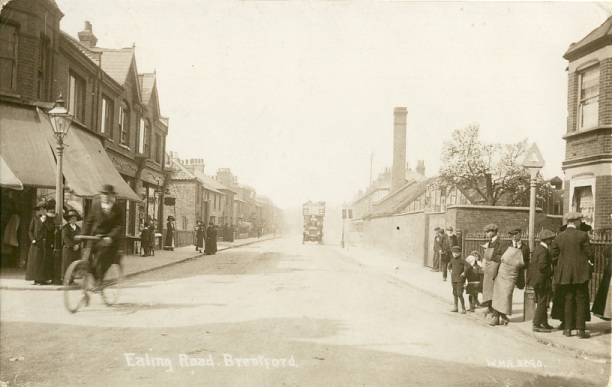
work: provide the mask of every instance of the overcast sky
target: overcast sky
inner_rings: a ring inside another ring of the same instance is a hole
[[[75,38],[86,20],[91,22],[100,47],[117,48],[135,46],[139,73],[156,70],[161,111],[170,121],[167,151],[178,151],[181,158],[205,158],[207,174],[214,175],[218,168],[229,167],[241,183],[250,185],[282,207],[294,207],[308,200],[338,203],[352,200],[356,192],[369,184],[371,152],[374,178],[392,163],[393,108],[400,106],[408,108],[407,161],[413,166],[422,158],[428,177],[437,174],[442,142],[450,138],[452,130],[479,123],[484,142],[515,142],[525,138],[539,146],[547,165],[544,170],[546,177],[561,176],[565,145],[561,137],[566,132],[567,102],[567,62],[562,57],[568,47],[602,24],[611,13],[606,3],[381,2],[351,1],[344,2],[324,1],[311,2],[164,0],[55,0],[64,14],[60,28]]]

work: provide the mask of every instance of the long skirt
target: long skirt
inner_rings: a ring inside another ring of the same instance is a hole
[[[593,302],[592,311],[596,316],[605,320],[610,320],[612,317],[610,296],[612,287],[611,286],[612,284],[609,273],[604,273],[604,276],[601,281],[596,295]]]
[[[27,261],[26,265],[25,280],[30,281],[34,281],[36,277],[37,257],[38,253],[37,252],[37,244],[31,244],[29,250]]]
[[[518,267],[502,262],[499,267],[498,273],[494,283],[494,288],[492,302],[492,308],[499,312],[507,315],[511,315],[512,309],[512,300],[513,292],[518,276]]]

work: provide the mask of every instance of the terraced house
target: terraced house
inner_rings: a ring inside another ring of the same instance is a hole
[[[2,187],[2,233],[11,215],[18,215],[21,224],[29,224],[37,199],[55,196],[57,149],[47,113],[61,95],[74,119],[65,140],[63,175],[67,202],[87,213],[93,197],[104,183],[113,184],[119,192],[120,202],[126,209],[125,229],[128,236],[137,236],[144,221],[163,218],[163,207],[158,203],[163,199],[166,176],[163,169],[169,120],[161,115],[155,73],[138,73],[135,47],[112,49],[98,47],[92,25],[86,21],[83,29],[76,38],[61,31],[60,22],[64,15],[53,0],[13,0],[3,7],[0,16],[0,153],[3,161],[22,184],[23,191]],[[19,248],[2,250],[3,263],[16,265],[27,256],[27,226],[18,229]]]

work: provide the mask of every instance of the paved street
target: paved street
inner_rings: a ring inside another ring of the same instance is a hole
[[[531,385],[536,386],[607,385],[610,378],[610,365],[578,358],[565,349],[545,346],[506,327],[488,327],[480,319],[449,312],[449,303],[427,295],[388,275],[364,265],[335,246],[302,244],[298,237],[265,241],[205,256],[131,277],[126,283],[119,304],[109,309],[96,295],[90,306],[71,316],[62,306],[62,291],[2,290],[0,380],[11,385],[53,386],[188,385],[233,386],[380,386],[436,385],[495,386]]]

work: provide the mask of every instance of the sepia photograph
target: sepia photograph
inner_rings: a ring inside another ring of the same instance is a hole
[[[0,0],[0,387],[145,386],[373,386],[568,386],[610,387],[612,370],[612,3],[576,1],[247,0]]]

